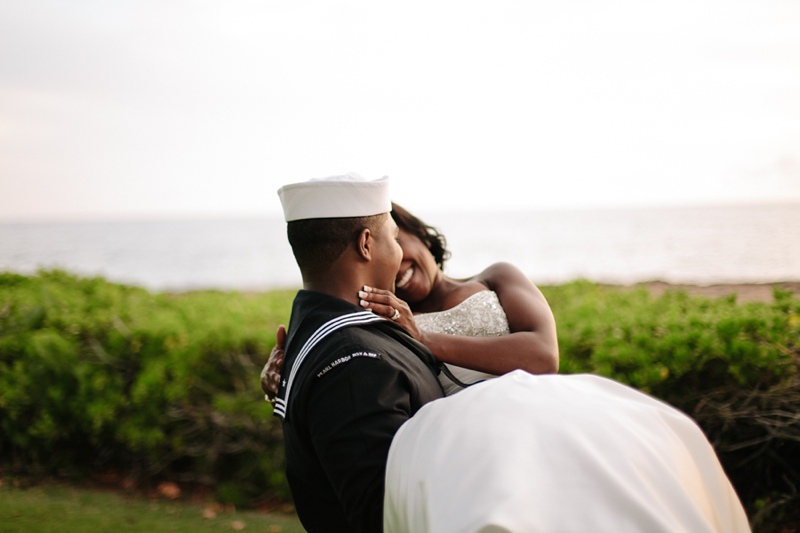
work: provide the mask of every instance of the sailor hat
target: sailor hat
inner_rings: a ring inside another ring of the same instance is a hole
[[[354,172],[339,176],[334,176],[285,185],[278,190],[284,213],[285,222],[289,222],[297,220],[323,218],[348,218],[369,216],[391,212],[391,205],[388,176],[375,180],[367,180]]]

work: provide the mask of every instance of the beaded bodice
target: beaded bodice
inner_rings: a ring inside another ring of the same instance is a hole
[[[496,293],[489,290],[484,290],[470,296],[454,307],[443,311],[415,315],[415,320],[419,328],[427,332],[466,336],[502,336],[510,333],[507,317]],[[496,376],[448,364],[448,368],[459,381],[468,384],[491,378]],[[455,383],[442,373],[439,377],[447,396],[461,390],[461,386]]]
[[[495,292],[488,290],[484,290],[470,296],[453,308],[438,312],[415,315],[415,320],[419,328],[427,332],[440,333],[468,336],[500,336],[510,333],[506,315]]]

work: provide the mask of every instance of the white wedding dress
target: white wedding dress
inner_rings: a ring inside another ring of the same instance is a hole
[[[427,405],[401,427],[393,441],[387,463],[383,529],[387,533],[565,532],[664,533],[750,532],[746,515],[712,448],[701,429],[685,414],[647,395],[612,380],[592,375],[532,375],[519,370],[490,379]],[[487,305],[484,312],[503,313],[502,309]],[[474,312],[474,301],[465,305]],[[494,318],[479,319],[494,324]]]

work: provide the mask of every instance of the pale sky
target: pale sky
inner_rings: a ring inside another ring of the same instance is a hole
[[[370,178],[390,175],[396,200],[415,211],[667,205],[740,202],[800,201],[800,3],[795,0],[474,0],[388,2],[375,0],[274,1],[120,0],[1,0],[0,5],[0,220],[13,220],[272,215],[281,212],[276,190],[284,183],[354,171]]]

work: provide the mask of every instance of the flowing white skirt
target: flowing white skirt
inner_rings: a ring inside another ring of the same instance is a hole
[[[612,380],[592,375],[532,375],[518,370],[428,404],[400,428],[392,444],[387,465],[384,522],[385,533],[516,532],[648,532],[750,532],[745,512],[704,433],[688,416],[658,400]]]

